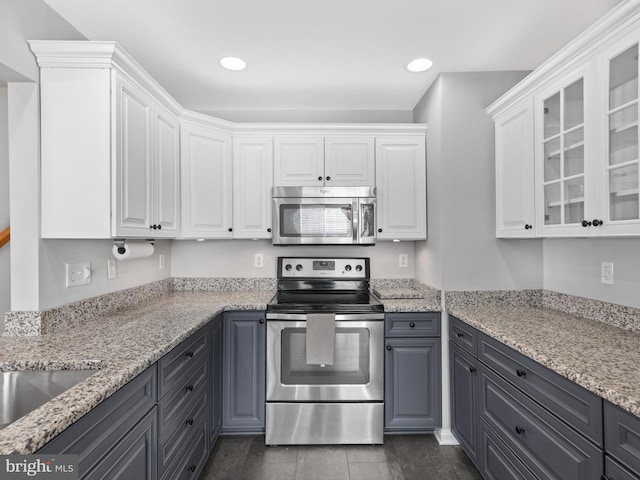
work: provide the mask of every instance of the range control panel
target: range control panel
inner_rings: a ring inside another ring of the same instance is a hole
[[[329,258],[307,257],[278,257],[278,278],[321,278],[344,279],[367,279],[369,276],[369,258]]]

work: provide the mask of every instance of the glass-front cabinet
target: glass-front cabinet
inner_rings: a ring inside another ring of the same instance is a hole
[[[600,234],[617,235],[640,234],[640,202],[639,189],[640,179],[639,156],[638,105],[639,94],[638,75],[639,71],[638,62],[638,35],[615,42],[601,57],[602,70],[605,76],[603,84],[606,85],[606,102],[602,116],[604,134],[602,140],[601,162],[599,166],[602,212]]]
[[[545,236],[562,235],[585,235],[583,224],[592,213],[595,192],[590,182],[589,163],[593,150],[590,134],[592,127],[592,74],[590,69],[583,69],[537,95],[536,110],[537,114],[536,145],[537,182],[536,197],[538,201],[536,216],[537,234]]]

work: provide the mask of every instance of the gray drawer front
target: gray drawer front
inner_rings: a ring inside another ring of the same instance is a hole
[[[605,443],[607,452],[623,463],[637,474],[640,475],[640,418],[637,417],[608,402],[605,402]]]
[[[466,350],[475,357],[477,357],[478,351],[478,332],[475,328],[468,325],[452,315],[449,315],[449,337],[452,342]]]
[[[495,433],[482,422],[480,422],[480,437],[482,457],[481,462],[481,474],[485,480],[537,480],[533,474],[513,453],[496,435]]]
[[[175,427],[176,422],[181,423],[186,408],[190,404],[206,390],[208,373],[207,362],[201,362],[196,370],[186,372],[181,382],[159,401],[159,436],[162,437],[168,433],[168,431]]]
[[[206,405],[199,405],[199,408],[192,414],[193,422],[192,426],[185,424],[183,428],[177,429],[172,436],[168,436],[161,440],[158,449],[158,478],[174,479],[179,478],[187,471],[188,463],[192,459],[193,453],[193,445],[194,441],[203,437],[205,448],[207,443],[207,410]]]
[[[480,363],[479,367],[480,377],[480,409],[481,419],[506,443],[510,446],[518,458],[541,480],[599,480],[603,471],[603,452],[579,434],[486,367]]]
[[[497,372],[510,382],[522,390],[560,418],[601,447],[603,446],[603,432],[602,399],[594,394],[516,351],[482,333],[479,334],[478,355],[479,360]]]
[[[154,364],[64,431],[41,449],[37,453],[72,454],[79,455],[79,470],[82,475],[92,468],[108,451],[115,444],[149,411],[155,406],[157,399],[157,386],[156,365]]]
[[[385,337],[439,337],[441,333],[440,319],[442,315],[438,312],[433,312],[429,313],[387,313],[385,316]]]
[[[609,455],[605,455],[605,471],[606,473],[602,480],[640,480],[640,476],[636,476],[613,459]]]
[[[175,475],[171,477],[167,476],[164,480],[197,480],[208,458],[209,452],[207,445],[206,432],[201,428],[188,446],[185,455],[187,456],[186,460],[176,469]]]
[[[202,358],[206,359],[208,351],[207,344],[207,328],[205,327],[191,336],[160,359],[158,363],[159,393],[160,399],[177,383],[181,382],[186,369],[190,369],[193,364],[198,363]]]

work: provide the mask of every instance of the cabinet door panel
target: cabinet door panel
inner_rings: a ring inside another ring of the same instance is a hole
[[[233,137],[233,183],[234,187],[233,196],[233,208],[234,238],[271,238],[271,205],[273,178],[273,137],[248,136],[250,137]]]
[[[378,239],[420,240],[426,238],[426,175],[425,142],[424,137],[398,138],[387,138],[377,137],[376,142],[376,173],[378,216]]]
[[[222,424],[222,365],[223,361],[222,350],[222,316],[220,315],[213,320],[211,330],[211,344],[212,358],[211,362],[210,409],[210,433],[209,437],[210,443],[210,448],[214,445],[218,437]]]
[[[325,185],[330,186],[375,186],[375,162],[374,137],[325,137]]]
[[[480,433],[481,443],[479,452],[482,452],[481,471],[484,480],[536,480],[536,478],[501,440],[484,423],[480,422]]]
[[[609,402],[605,402],[604,406],[605,418],[604,422],[605,426],[605,443],[607,452],[626,464],[630,468],[640,474],[640,418],[614,405]]]
[[[479,421],[477,408],[478,390],[477,360],[471,356],[455,344],[450,344],[451,394],[451,419],[452,431],[469,457],[476,466],[480,465],[479,450]]]
[[[522,105],[518,106],[495,119],[496,163],[496,236],[503,238],[521,238],[534,236],[534,154],[533,101],[528,101]]]
[[[155,148],[154,155],[154,184],[153,201],[154,208],[153,221],[162,228],[153,230],[153,237],[177,237],[179,214],[178,208],[179,204],[178,198],[179,192],[179,127],[177,119],[165,109],[156,104],[154,108],[154,125],[155,129],[154,144]]]
[[[152,101],[143,91],[122,77],[116,76],[115,110],[116,170],[115,174],[116,208],[114,232],[122,236],[133,236],[148,235],[150,223],[151,141]]]
[[[290,137],[276,136],[274,140],[274,186],[322,186],[324,182],[324,138],[313,136],[294,136]]]
[[[440,338],[391,338],[386,340],[387,349],[385,359],[385,431],[429,431],[440,425],[441,411],[440,407],[441,397],[440,369],[441,361]]]
[[[203,128],[183,125],[181,133],[181,153],[182,217],[183,221],[181,236],[189,238],[232,238],[232,230],[231,137]]]

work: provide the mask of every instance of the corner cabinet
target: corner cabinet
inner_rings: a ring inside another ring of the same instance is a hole
[[[65,42],[31,41],[30,45],[37,58],[40,70],[41,118],[41,163],[42,225],[41,234],[43,238],[89,238],[138,237],[145,238],[176,237],[178,226],[178,116],[181,109],[164,91],[139,70],[133,61],[113,42]]]
[[[420,136],[392,137],[384,137],[380,136],[376,138],[376,176],[378,216],[377,220],[378,230],[377,239],[382,240],[426,240],[426,164],[425,135]]]
[[[640,236],[640,171],[638,117],[639,85],[638,46],[640,42],[640,1],[632,0],[620,4],[486,109],[496,122],[496,233],[498,237],[565,237]],[[531,175],[531,158],[536,172]],[[527,112],[533,107],[533,117]],[[528,194],[533,186],[534,195]],[[535,221],[530,220],[533,210]],[[533,120],[533,128],[527,126]]]
[[[407,433],[430,432],[441,425],[441,372],[440,313],[387,313],[385,319],[385,433]]]

